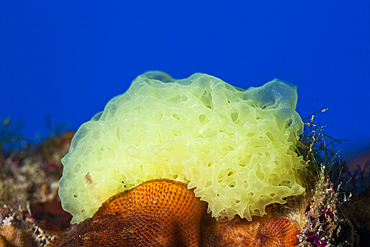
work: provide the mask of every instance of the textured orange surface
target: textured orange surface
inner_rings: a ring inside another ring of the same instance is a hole
[[[177,246],[206,246],[210,247],[227,246],[249,246],[272,247],[283,246],[287,247],[294,246],[299,242],[296,236],[299,232],[298,225],[287,219],[282,218],[254,217],[252,222],[237,217],[233,220],[221,219],[217,221],[206,213],[206,203],[200,201],[194,194],[192,190],[188,190],[186,185],[179,182],[167,180],[152,180],[136,187],[131,190],[119,194],[106,201],[95,215],[76,226],[66,235],[60,237],[52,246],[164,246],[168,247]]]
[[[187,189],[186,185],[181,183],[167,180],[154,180],[140,185],[127,192],[121,193],[111,198],[104,203],[94,217],[81,223],[68,234],[55,243],[55,246],[200,246],[201,237],[200,234],[200,221],[205,212],[206,204],[195,197],[193,191]]]

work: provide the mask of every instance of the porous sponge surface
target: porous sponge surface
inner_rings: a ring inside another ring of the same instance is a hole
[[[294,151],[298,136],[303,132],[303,122],[296,111],[297,95],[295,86],[288,84],[276,79],[262,86],[245,90],[236,88],[218,78],[205,74],[197,73],[185,79],[177,80],[162,72],[151,71],[137,77],[126,92],[111,99],[103,110],[80,127],[73,138],[69,152],[62,160],[64,166],[63,175],[60,181],[59,195],[64,209],[73,215],[72,223],[80,222],[92,216],[107,199],[118,193],[132,188],[148,180],[166,178],[187,183],[189,188],[195,188],[195,195],[208,203],[208,210],[215,217],[224,217],[233,218],[236,214],[251,221],[253,215],[265,215],[265,206],[274,203],[285,203],[284,197],[301,194],[304,190],[297,177],[297,170],[305,170],[305,164],[302,158]]]

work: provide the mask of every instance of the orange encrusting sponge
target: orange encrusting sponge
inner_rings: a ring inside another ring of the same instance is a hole
[[[68,235],[64,236],[57,240],[54,246],[190,246],[200,246],[201,237],[200,234],[200,220],[206,209],[206,203],[201,201],[195,197],[193,191],[187,189],[186,185],[180,182],[165,180],[153,180],[142,184],[130,190],[116,195],[107,200],[101,207],[94,217],[86,220],[73,229]]]

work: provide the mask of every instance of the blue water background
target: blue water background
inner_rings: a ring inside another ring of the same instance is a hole
[[[227,82],[240,87],[260,86],[276,77],[297,85],[299,96],[297,110],[304,119],[315,111],[328,108],[327,112],[317,115],[315,121],[326,126],[326,133],[339,139],[346,139],[352,141],[342,147],[348,151],[368,147],[370,138],[370,0],[304,1],[269,0],[253,1],[128,1],[92,1],[30,1],[6,0],[0,2],[0,119],[9,116],[23,121],[23,133],[28,140],[38,140],[48,135],[44,117],[50,116],[53,127],[66,121],[72,130],[90,119],[96,112],[101,111],[109,99],[118,94],[125,92],[132,80],[138,75],[148,70],[162,70],[177,78],[187,77],[196,72],[203,72],[219,77]]]

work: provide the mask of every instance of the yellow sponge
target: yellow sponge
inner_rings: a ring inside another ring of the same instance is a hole
[[[69,153],[61,160],[64,166],[63,175],[60,181],[59,195],[64,209],[73,215],[72,223],[80,222],[94,214],[105,200],[118,193],[152,179],[165,178],[186,182],[189,188],[195,188],[195,194],[209,204],[208,210],[215,217],[226,217],[233,218],[236,214],[251,221],[252,215],[265,215],[265,206],[272,203],[285,203],[284,197],[301,194],[304,190],[297,179],[296,170],[304,170],[305,166],[302,157],[298,157],[294,150],[298,136],[303,132],[303,122],[295,109],[297,100],[296,87],[276,79],[260,87],[244,90],[236,88],[217,78],[206,74],[197,73],[185,79],[177,80],[162,72],[150,71],[136,78],[126,93],[117,96],[110,100],[103,111],[81,126],[73,138]]]

